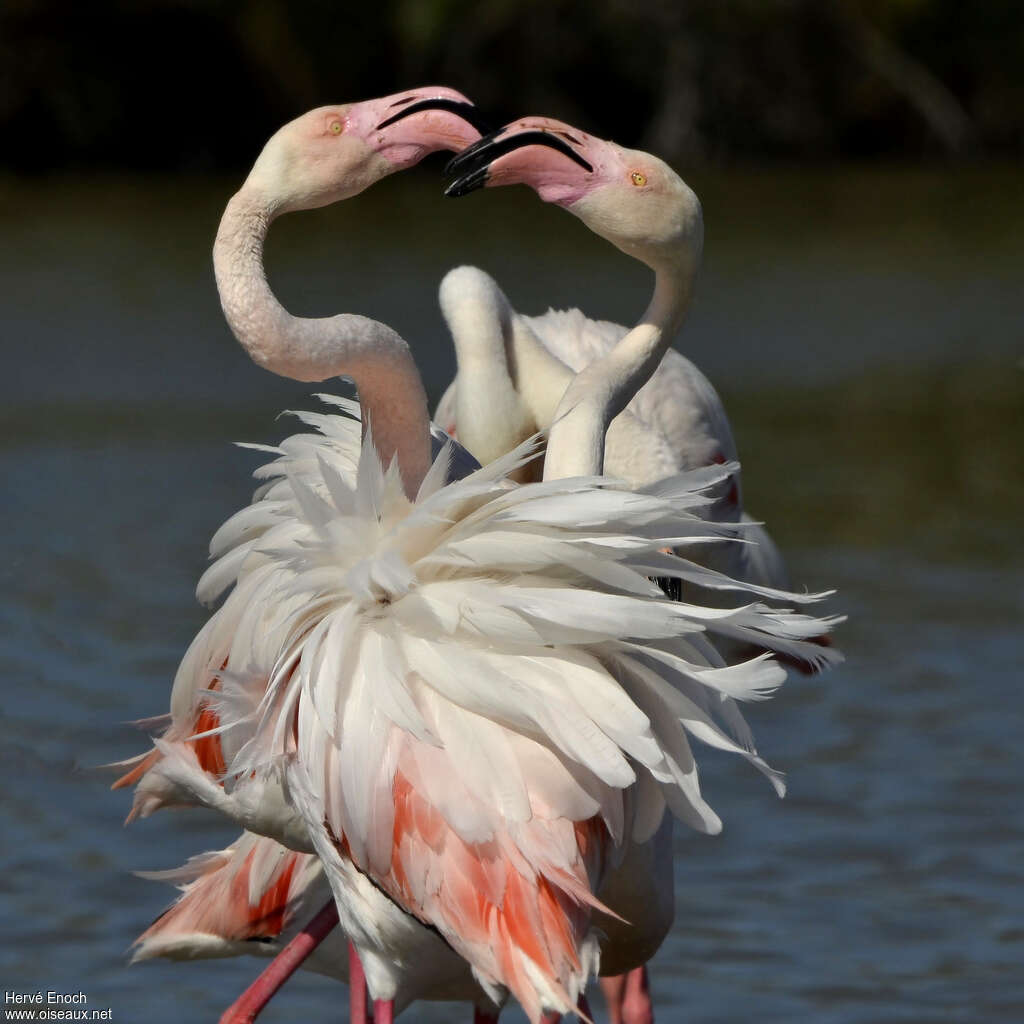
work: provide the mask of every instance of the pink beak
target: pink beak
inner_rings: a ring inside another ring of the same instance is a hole
[[[459,153],[448,165],[446,172],[459,175],[444,194],[454,197],[462,196],[478,188],[523,183],[535,189],[544,201],[568,206],[601,182],[600,172],[608,159],[603,150],[608,144],[559,121],[543,117],[527,117],[515,121]]]
[[[481,130],[487,130],[488,125],[468,98],[454,90],[441,86],[419,88],[379,99],[360,102],[352,105],[346,116],[346,130],[361,137],[370,147],[390,161],[398,169],[410,166],[430,153],[440,150],[459,152],[480,138]]]

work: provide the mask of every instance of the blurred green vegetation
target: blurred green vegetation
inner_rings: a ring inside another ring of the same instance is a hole
[[[650,0],[384,0],[367,5],[321,0],[6,0],[0,7],[0,162],[18,172],[97,168],[200,169],[243,166],[274,127],[312,106],[385,94],[408,86],[441,82],[462,89],[501,123],[523,113],[546,113],[686,163],[773,159],[926,158],[957,156],[1019,157],[1024,151],[1024,6],[1016,0]]]

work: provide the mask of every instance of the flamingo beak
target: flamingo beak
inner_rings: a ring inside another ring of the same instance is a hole
[[[440,97],[435,97],[407,103],[397,112],[386,118],[376,126],[376,130],[382,130],[414,114],[426,111],[445,111],[466,122],[480,134],[490,131],[490,123],[469,100],[464,101]]]
[[[529,184],[544,200],[565,204],[579,197],[593,181],[594,164],[584,155],[591,144],[597,141],[547,118],[525,118],[482,138],[451,159],[445,173],[458,175],[445,191],[447,197],[461,197],[479,188],[520,183]]]
[[[428,154],[440,150],[459,152],[477,140],[490,126],[469,100],[458,92],[441,87],[417,90],[355,105],[348,115],[348,129],[361,136],[370,148],[386,158],[395,170],[412,165]]]

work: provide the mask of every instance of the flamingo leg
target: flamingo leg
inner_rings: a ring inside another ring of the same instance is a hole
[[[395,1016],[395,1001],[393,1000],[374,1000],[373,1024],[394,1024]]]
[[[650,992],[649,979],[646,964],[627,972],[625,990],[622,1002],[622,1024],[654,1024],[653,1004]]]
[[[348,944],[349,972],[349,1011],[350,1024],[371,1024],[373,1016],[368,1016],[368,996],[364,969],[354,946],[351,940]]]
[[[316,947],[331,932],[338,922],[338,912],[332,899],[314,917],[299,934],[294,937],[259,976],[225,1012],[220,1019],[220,1024],[251,1024],[273,996]]]
[[[623,974],[599,977],[599,986],[606,1003],[610,1024],[623,1024],[622,1007],[625,994],[627,976]]]
[[[599,978],[599,984],[607,1004],[610,1024],[654,1024],[653,1004],[650,993],[648,973],[645,964],[624,974]]]

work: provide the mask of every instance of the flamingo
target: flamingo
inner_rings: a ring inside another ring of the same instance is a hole
[[[481,459],[497,455],[541,427],[549,426],[559,399],[575,373],[610,352],[629,331],[626,327],[585,317],[579,310],[551,311],[537,318],[517,314],[493,278],[477,268],[465,266],[450,271],[440,285],[440,304],[455,345],[459,373],[438,404],[434,419]],[[649,380],[608,426],[603,470],[640,487],[683,470],[737,459],[736,447],[725,410],[714,388],[692,362],[670,348]],[[782,558],[770,536],[743,512],[739,473],[735,473],[713,508],[715,516],[747,522],[747,545],[717,544],[705,551],[701,562],[741,578],[779,588],[789,586]],[[641,876],[663,891],[671,886],[670,832],[657,836],[660,847],[645,852],[655,871],[625,873],[610,885],[612,905],[634,922],[657,909],[665,921],[664,905],[630,883]],[[642,1024],[652,1017],[645,970],[636,967],[627,978],[606,978],[601,981],[615,1024]],[[546,119],[532,118],[501,130],[492,141],[504,150],[519,130],[529,141],[534,131],[557,132],[556,139],[586,138],[579,131]],[[488,159],[488,141],[452,160],[452,167]],[[651,923],[647,953],[658,947],[666,929]],[[580,164],[565,159],[570,172],[588,174]],[[748,652],[728,650],[730,662]],[[626,937],[616,933],[611,937],[621,944]],[[505,171],[499,183],[512,182]],[[452,191],[457,195],[463,190],[457,182]]]
[[[358,948],[373,995],[384,1005],[398,990],[404,948],[365,893],[378,892],[439,931],[496,1001],[510,988],[535,1022],[546,1012],[568,1013],[596,964],[597,941],[590,924],[600,879],[628,836],[641,843],[658,828],[666,805],[697,829],[714,832],[721,824],[701,796],[684,729],[749,759],[781,789],[781,781],[752,748],[730,738],[713,719],[737,697],[764,696],[785,674],[765,658],[727,669],[703,634],[741,636],[820,664],[836,656],[808,642],[833,623],[757,604],[726,610],[667,601],[647,577],[656,573],[793,602],[816,599],[729,580],[659,550],[731,532],[699,518],[703,489],[727,479],[733,466],[689,474],[642,493],[590,473],[599,472],[605,415],[575,394],[551,430],[543,483],[513,488],[507,478],[536,452],[531,442],[460,480],[451,480],[449,449],[430,462],[430,435],[421,383],[405,343],[386,327],[356,318],[296,322],[272,299],[258,258],[269,209],[294,208],[325,195],[322,163],[309,168],[278,134],[291,160],[267,148],[254,170],[258,190],[229,204],[215,254],[223,305],[236,336],[261,364],[292,376],[354,376],[363,408],[338,401],[343,415],[304,414],[317,432],[284,441],[264,475],[270,487],[222,528],[205,592],[235,587],[194,646],[189,672],[221,682],[213,702],[220,724],[209,732],[234,749],[226,765],[234,796],[281,782],[325,868],[345,931]],[[626,388],[637,385],[630,333],[603,366]]]
[[[438,149],[459,149],[478,138],[481,119],[465,96],[443,86],[411,90],[377,100],[319,108],[290,123],[271,139],[239,194],[231,201],[218,233],[216,252],[262,243],[257,237],[278,214],[294,208],[312,208],[353,196],[386,175],[414,164]],[[167,806],[200,805],[215,808],[243,826],[276,839],[295,852],[312,853],[306,825],[285,800],[280,777],[269,773],[243,787],[225,785],[226,768],[241,745],[230,731],[219,730],[220,718],[212,699],[228,676],[241,694],[246,692],[229,660],[229,648],[213,652],[208,643],[213,626],[223,623],[223,608],[190,647],[178,671],[172,693],[170,714],[140,724],[162,731],[150,751],[113,766],[127,769],[113,787],[136,786],[130,821]],[[363,878],[356,885],[381,917],[392,917],[392,932],[405,936],[406,959],[413,965],[433,965],[428,988],[446,973],[466,975],[462,998],[475,1000],[486,1014],[494,1011],[459,960],[433,934],[402,913]],[[252,908],[220,901],[221,916],[203,916],[206,939],[194,944],[177,932],[208,888],[205,883],[185,893],[176,913],[168,915],[146,934],[141,950],[191,949],[190,957],[240,948],[231,936]],[[338,317],[331,323],[335,330],[348,331],[360,346],[364,344],[369,365],[377,359],[375,329],[383,336],[382,350],[399,340],[386,327],[360,317]],[[272,300],[261,307],[268,318],[260,327],[270,334],[289,327],[302,331],[304,322],[289,318]],[[222,295],[236,295],[237,269],[216,260]],[[305,379],[316,379],[316,371],[298,355],[298,363],[274,364],[278,371]],[[454,476],[477,465],[461,448],[449,446],[448,456]],[[212,599],[219,586],[216,572],[199,581],[200,600]],[[267,175],[286,182],[270,196],[262,190]],[[243,219],[257,234],[242,239],[234,233]],[[266,283],[261,270],[245,284]],[[377,442],[383,452],[387,447],[386,427]],[[434,437],[429,455],[438,453],[441,439]],[[219,927],[220,943],[207,941]],[[215,536],[210,549],[216,554],[220,540]],[[358,445],[358,436],[338,442]],[[259,351],[251,349],[254,360],[262,362]],[[298,165],[294,180],[288,181],[294,164]],[[414,977],[407,971],[405,992]],[[400,430],[400,415],[390,428]],[[266,497],[277,498],[271,486]]]
[[[482,460],[500,455],[541,427],[549,427],[555,404],[576,371],[611,349],[629,329],[588,319],[576,310],[532,319],[516,313],[493,278],[475,267],[463,266],[450,271],[440,284],[440,305],[454,342],[459,373],[438,404],[434,420]],[[642,486],[680,471],[718,461],[701,444],[719,423],[722,443],[734,449],[727,419],[714,391],[694,366],[670,349],[654,374],[609,428],[603,471]],[[613,1024],[647,1024],[654,1019],[645,964],[666,936],[674,916],[671,817],[667,817],[650,842],[629,851],[622,864],[605,878],[599,896],[631,922],[624,928],[617,917],[604,917],[600,984]],[[667,404],[690,420],[675,436],[681,440],[678,458],[667,438],[654,432],[636,410],[645,398],[657,413]],[[748,546],[731,544],[728,553],[745,551]],[[738,495],[738,472],[728,493]],[[741,565],[735,573],[741,578],[750,578]]]
[[[263,289],[250,306],[265,318],[252,329],[279,343],[275,371],[304,380],[319,379],[316,344],[301,348],[323,322],[292,318],[274,301],[262,271],[262,238],[274,217],[293,208],[311,209],[351,197],[393,172],[410,167],[429,153],[444,149],[459,150],[480,137],[481,118],[467,97],[447,87],[425,87],[370,101],[318,108],[287,124],[268,143],[241,190],[232,199],[222,219],[215,245],[215,269],[223,301],[245,301],[244,288]],[[284,800],[278,782],[269,779],[263,789],[229,794],[213,780],[222,776],[232,753],[229,736],[209,732],[220,723],[209,704],[208,691],[219,687],[218,672],[226,666],[229,651],[222,651],[223,663],[207,675],[196,671],[196,662],[207,656],[206,633],[201,632],[184,658],[173,684],[170,715],[144,723],[165,730],[151,751],[113,766],[130,769],[112,787],[137,786],[130,819],[147,816],[164,805],[212,804],[247,829],[274,836],[291,849],[311,851],[304,826]],[[332,318],[333,330],[348,331],[372,364],[377,331],[386,339],[381,345],[404,344],[386,326],[356,315]],[[206,574],[197,589],[201,601],[211,600],[219,585],[216,572]],[[244,267],[229,265],[225,254],[248,247],[249,264]],[[404,412],[398,410],[382,429],[402,432]],[[394,442],[378,430],[380,451],[387,453]],[[423,465],[431,455],[429,437],[417,457]],[[285,182],[269,195],[264,184],[267,179]],[[258,363],[265,363],[258,343],[249,352]],[[363,376],[367,389],[380,378],[368,374]],[[218,551],[219,535],[211,541],[211,553]]]
[[[449,481],[446,455],[427,465],[429,431],[416,367],[398,336],[379,332],[374,343],[349,331],[267,331],[269,295],[259,267],[218,277],[229,322],[245,347],[269,368],[299,377],[314,351],[317,376],[353,375],[367,423],[351,487],[351,455],[326,442],[302,458],[289,452],[275,464],[296,498],[282,523],[258,502],[233,518],[218,575],[254,622],[220,628],[268,681],[255,709],[242,715],[239,700],[224,706],[222,730],[249,729],[251,737],[228,768],[240,786],[283,764],[292,800],[302,813],[375,996],[387,1000],[387,961],[395,954],[353,893],[352,874],[367,875],[395,901],[442,934],[491,994],[510,988],[535,1022],[546,1011],[568,1013],[596,962],[596,941],[589,924],[600,877],[629,829],[635,839],[650,838],[666,804],[695,827],[714,832],[720,823],[699,795],[682,731],[667,705],[699,719],[696,731],[748,757],[781,785],[757,754],[728,738],[697,703],[667,683],[668,666],[704,664],[699,680],[737,678],[694,631],[754,638],[817,662],[830,656],[805,640],[827,630],[830,623],[756,606],[725,610],[668,602],[647,578],[654,562],[662,573],[790,601],[807,599],[733,581],[651,548],[653,522],[674,546],[714,529],[691,512],[703,487],[727,478],[733,467],[682,478],[642,495],[600,477],[604,428],[660,357],[664,331],[641,325],[571,383],[549,437],[543,484],[510,489],[506,476],[531,456],[531,442],[459,481]],[[231,266],[252,261],[252,226],[230,231],[236,246],[218,257]],[[770,667],[760,659],[737,673],[761,692]],[[674,224],[685,243],[693,241],[692,205]],[[309,419],[331,439],[337,422]],[[669,199],[693,197],[678,179]],[[676,320],[678,299],[668,297],[664,316]]]
[[[480,268],[462,265],[448,272],[440,284],[439,302],[456,350],[457,374],[437,404],[433,420],[483,462],[498,456],[534,433],[550,426],[557,404],[575,373],[609,352],[628,331],[628,327],[586,317],[579,309],[551,310],[539,317],[517,313],[495,280]],[[606,439],[604,472],[640,487],[685,470],[739,459],[725,408],[712,384],[692,362],[670,347],[650,379],[611,422]],[[713,510],[716,517],[744,521],[746,545],[722,544],[713,547],[711,565],[731,574],[785,590],[790,585],[782,556],[769,534],[743,510],[741,475],[737,470]]]
[[[225,650],[212,657],[204,631],[189,650],[176,678],[170,716],[147,724],[167,729],[150,752],[124,764],[130,769],[114,786],[138,785],[130,819],[147,816],[161,807],[197,803],[218,809],[240,823],[281,840],[294,851],[310,851],[307,829],[283,800],[279,778],[269,777],[262,784],[229,790],[223,783],[227,763],[239,747],[229,734],[216,732],[220,718],[209,696],[221,687],[216,661],[223,654],[222,670],[227,668],[230,653]],[[203,861],[209,870],[202,877],[191,880],[174,910],[163,916],[141,937],[135,960],[164,955],[192,958],[229,955],[254,948],[250,942],[238,940],[239,928],[266,927],[266,892],[246,903],[234,888],[214,888],[225,877],[241,877],[234,848],[218,858]],[[414,139],[395,140],[395,127],[388,132],[384,149],[391,163],[376,163],[375,173],[387,173],[410,159],[403,147],[399,161],[393,160],[394,147],[416,144],[418,157],[440,143],[452,144],[451,125],[429,125],[436,137],[425,136],[419,123],[425,112],[438,109],[465,118],[467,105],[442,89],[390,97],[346,111],[345,131],[351,132],[353,124],[364,134],[367,126],[394,119],[394,108],[404,111],[402,129],[419,132]],[[344,111],[328,108],[307,115],[285,131],[287,135],[314,132],[324,122],[333,136],[334,118]],[[398,995],[399,1007],[412,998],[431,998],[431,985],[407,973]],[[353,194],[348,180],[341,189],[324,187],[317,192],[317,204]],[[408,957],[412,963],[434,963],[430,983],[448,999],[451,993],[438,983],[436,957]],[[218,573],[211,573],[199,585],[200,598],[210,600],[218,584]],[[270,146],[261,161],[287,163],[288,157]],[[269,841],[251,850],[245,842],[245,854],[262,862],[260,851],[268,845],[282,852]],[[467,134],[458,143],[472,142],[479,132],[455,125]],[[464,997],[477,997],[480,991],[473,985],[462,985]],[[218,244],[234,230],[225,217]],[[292,890],[310,873],[295,873]],[[307,373],[290,366],[281,371],[293,375]],[[361,146],[353,145],[358,161],[365,159]],[[367,328],[368,322],[351,318],[356,328]],[[287,208],[287,200],[276,200],[274,208]],[[209,866],[227,858],[215,873]],[[187,871],[170,877],[191,879]],[[306,910],[309,901],[304,898],[298,906]],[[211,550],[218,550],[219,538],[215,537]],[[368,890],[363,897],[372,900],[376,895]],[[365,186],[366,181],[356,173],[356,181]],[[264,951],[272,947],[265,942],[258,947]],[[343,178],[354,176],[347,166]],[[197,669],[197,660],[208,662]]]
[[[315,422],[319,429],[329,433],[317,454],[317,462],[312,458],[310,450],[315,442],[310,435],[295,437],[280,446],[282,457],[273,471],[283,475],[288,473],[296,474],[296,479],[291,481],[295,491],[301,494],[303,486],[302,481],[304,473],[314,478],[305,485],[310,492],[324,489],[324,481],[315,479],[318,461],[330,457],[337,462],[352,458],[351,444],[347,446],[340,443],[344,423],[339,424],[336,417],[319,417],[307,415],[307,419]],[[275,511],[280,515],[295,513],[295,509],[284,509],[280,507],[286,489],[278,485],[290,482],[285,478],[276,484],[277,490],[271,490],[247,511],[258,513],[250,518],[250,523],[242,523],[236,516],[232,524],[246,540],[250,555],[260,554],[261,540],[269,541],[269,537],[261,538],[252,524],[268,511]],[[226,679],[224,697],[235,709],[244,703],[244,694],[233,692],[235,688],[242,689],[246,683]],[[769,688],[779,679],[768,672],[762,674],[751,671],[749,686]],[[241,771],[236,771],[236,766],[232,765],[228,776],[243,776],[247,785],[258,786],[258,777],[251,777],[241,765]],[[378,929],[384,929],[378,917],[382,911],[391,912],[394,905],[385,900],[384,906],[375,908],[376,925]],[[403,935],[400,942],[392,939],[391,955],[395,955],[395,948],[409,948],[410,936]],[[362,885],[360,894],[363,901],[380,894],[371,886]],[[230,630],[236,627],[230,616],[220,620],[215,616],[216,623],[220,628]],[[725,743],[728,749],[739,749],[723,736],[713,733],[709,735],[713,742]],[[723,684],[731,687],[726,678],[726,672],[718,673],[713,670],[706,674],[708,679],[716,678]],[[691,530],[696,530],[699,536],[706,534],[707,525],[695,521],[687,523]],[[229,604],[236,596],[243,601],[247,590],[241,579],[239,587],[228,600]],[[348,880],[349,889],[360,890],[359,876],[352,876]],[[403,915],[397,923],[407,929],[410,920]],[[402,976],[400,971],[396,980],[396,995],[400,993]],[[358,437],[358,430],[349,430],[349,442]],[[225,708],[217,707],[217,714],[226,717]],[[761,764],[756,757],[748,752],[746,756],[750,756],[756,763]],[[433,937],[430,931],[419,928],[428,937]],[[279,507],[269,509],[265,507],[266,502]],[[787,646],[785,639],[779,636],[779,641],[783,646]],[[789,645],[798,648],[802,645],[798,641]],[[260,572],[258,565],[249,572]],[[691,723],[699,730],[702,723]],[[342,404],[350,411],[354,411],[354,407]],[[499,488],[499,493],[505,494],[505,488]],[[491,471],[500,474],[500,468]],[[409,958],[414,964],[417,958]],[[279,525],[292,526],[287,522]],[[227,603],[221,610],[229,608]],[[407,971],[409,961],[404,964]]]
[[[344,108],[322,108],[285,127],[268,145],[245,187],[231,203],[218,235],[218,253],[233,245],[252,244],[236,237],[236,211],[253,203],[262,207],[262,178],[268,166],[282,174],[289,170],[299,148],[305,161],[320,161],[317,181],[299,181],[307,189],[299,204],[310,207],[349,197],[383,175],[409,165],[436,148],[458,148],[479,137],[477,116],[463,96],[446,89],[424,89]],[[294,851],[311,851],[306,827],[284,800],[280,778],[271,774],[244,787],[224,786],[226,766],[240,745],[229,731],[218,730],[220,718],[211,697],[222,685],[221,676],[229,676],[229,650],[210,652],[208,629],[198,636],[183,661],[175,681],[170,715],[146,724],[166,729],[151,752],[121,764],[129,769],[114,786],[137,785],[130,821],[166,806],[201,804],[221,811],[240,824],[278,839]],[[230,865],[189,888],[177,906],[145,933],[136,960],[148,955],[179,955],[190,958],[243,950],[234,937],[238,928],[264,905],[259,901],[231,906],[229,900],[238,894],[229,889],[214,903],[209,898],[211,884],[236,868]],[[416,933],[416,941],[404,939],[406,965],[399,994],[399,1006],[413,998],[430,998],[433,989],[444,993],[436,998],[452,998],[440,981],[452,964],[438,966],[439,951],[425,948],[437,944],[431,934],[409,919],[392,922],[394,933]],[[373,345],[373,330],[389,335],[388,328],[357,317],[337,318],[333,326]],[[287,189],[279,190],[254,218],[259,223],[290,207],[293,200]],[[281,363],[279,352],[273,369],[293,377],[318,376],[309,366]],[[478,1003],[481,1020],[488,1012],[487,1001],[468,977],[459,992]],[[199,582],[200,599],[212,599],[222,567]],[[218,278],[224,296],[230,294],[235,270],[218,261]],[[363,900],[382,905],[382,897],[359,878]],[[279,318],[274,327],[304,326],[271,308]],[[376,907],[379,917],[396,916],[393,903]],[[415,967],[430,964],[430,978],[418,978]],[[366,375],[361,380],[364,405],[369,404]],[[464,453],[457,449],[449,454],[454,464]],[[197,907],[202,930],[194,930]],[[451,468],[464,473],[468,462]],[[388,442],[378,439],[378,447],[385,451]],[[218,550],[219,537],[213,538],[212,551]],[[209,626],[224,624],[216,616]],[[260,362],[259,350],[249,351]]]

